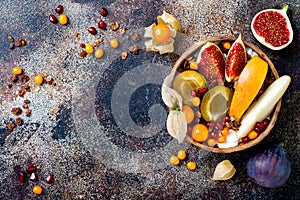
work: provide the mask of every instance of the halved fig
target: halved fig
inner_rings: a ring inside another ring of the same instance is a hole
[[[219,47],[215,44],[211,42],[207,42],[201,49],[199,53],[198,57],[196,61],[197,62],[199,66],[198,71],[202,74],[207,78],[208,86],[210,88],[215,87],[213,86],[219,85],[224,83],[225,65],[225,59],[222,52]]]
[[[265,46],[273,50],[279,50],[284,48],[292,42],[293,38],[293,30],[289,19],[287,15],[288,5],[286,5],[281,9],[269,9],[263,10],[256,14],[253,19],[251,23],[251,29],[253,34],[258,41]]]
[[[229,50],[226,62],[225,69],[225,77],[228,82],[233,82],[237,81],[241,73],[245,66],[247,61],[247,57],[246,50],[244,43],[243,44],[241,33],[235,42],[234,42]]]

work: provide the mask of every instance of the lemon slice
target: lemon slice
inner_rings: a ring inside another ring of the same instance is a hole
[[[222,85],[218,85],[213,88],[206,93],[205,94],[201,103],[200,108],[201,114],[203,118],[207,121],[215,121],[213,122],[221,121],[226,114],[229,108],[233,92],[228,88]]]
[[[172,15],[164,11],[163,10],[163,14],[162,15],[157,17],[158,24],[169,24],[173,27],[171,28],[174,28],[176,32],[177,31],[179,30],[181,25],[180,24],[178,20]]]

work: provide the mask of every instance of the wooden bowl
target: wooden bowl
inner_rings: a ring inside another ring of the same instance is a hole
[[[227,148],[220,148],[210,147],[208,146],[195,141],[188,135],[187,134],[186,139],[194,145],[206,150],[217,153],[229,153],[243,150],[251,147],[254,146],[263,140],[270,132],[274,126],[281,106],[281,100],[279,100],[279,101],[276,105],[270,117],[270,122],[266,129],[261,133],[259,135],[256,139],[252,140],[247,143],[239,143],[239,145],[235,147]],[[174,66],[172,70],[172,72],[178,71],[177,70],[185,60],[191,57],[195,54],[199,52],[200,48],[209,41],[212,42],[229,41],[233,41],[237,38],[230,37],[220,36],[216,37],[213,37],[197,42],[192,46],[185,51],[177,61]],[[250,48],[254,51],[264,60],[268,63],[268,65],[272,72],[275,78],[278,79],[279,77],[278,73],[273,64],[266,54],[263,53],[258,47],[251,43],[243,40],[245,46]]]

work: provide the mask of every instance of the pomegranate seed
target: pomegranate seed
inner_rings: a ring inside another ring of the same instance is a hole
[[[208,127],[210,127],[212,123],[211,122],[207,122],[204,124]]]
[[[257,122],[254,129],[256,131],[259,133],[263,132],[265,128],[265,125],[261,122]]]
[[[100,15],[104,17],[108,15],[108,10],[106,8],[102,8],[100,12]]]
[[[49,16],[49,20],[50,22],[55,24],[55,23],[59,22],[58,21],[55,15],[51,14]]]
[[[247,137],[243,137],[242,140],[243,143],[246,143],[250,141],[251,140]]]
[[[26,178],[26,176],[23,172],[19,172],[18,177],[18,178],[20,182],[24,182]]]
[[[197,97],[197,91],[195,90],[191,90],[191,93],[190,91],[191,96],[196,97]]]
[[[226,115],[224,119],[225,122],[230,122],[231,120],[230,121],[230,116]]]
[[[262,123],[265,125],[266,128],[268,126],[270,122],[269,119],[264,119]]]
[[[46,181],[48,184],[52,183],[53,181],[53,175],[51,174],[47,176]]]
[[[56,9],[55,8],[56,13],[61,14],[62,14],[64,9],[62,5],[58,5]]]
[[[33,166],[29,166],[27,169],[27,173],[31,173],[35,172],[36,168],[36,167],[32,165]]]
[[[29,179],[32,181],[37,181],[37,177],[35,173],[34,172],[30,175]]]
[[[219,137],[219,134],[215,132],[211,132],[210,135],[211,138],[216,139]]]
[[[93,35],[96,35],[97,34],[97,30],[93,27],[89,27],[88,30],[89,33]]]
[[[102,20],[98,23],[98,27],[103,30],[106,30],[106,23]]]
[[[224,124],[220,122],[218,122],[217,124],[216,122],[216,127],[220,130],[222,130],[224,126]]]
[[[207,88],[199,88],[198,91],[199,95],[202,95],[206,93],[207,92]]]

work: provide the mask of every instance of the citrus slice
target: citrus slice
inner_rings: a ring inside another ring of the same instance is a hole
[[[162,15],[157,17],[158,24],[169,24],[176,30],[174,31],[178,31],[180,28],[180,24],[178,20],[172,15],[164,11],[163,10],[163,14]]]
[[[191,106],[193,105],[192,102],[193,96],[191,95],[191,91],[196,90],[197,90],[200,88],[207,88],[207,85],[206,80],[203,75],[202,76],[199,72],[191,70],[187,70],[177,75],[174,80],[173,84],[173,88],[182,96],[183,100],[184,103]]]
[[[229,108],[232,96],[232,91],[228,88],[222,85],[218,85],[213,88],[206,93],[205,94],[201,103],[200,108],[202,117],[207,121],[215,121],[213,122],[221,121],[226,114]]]

